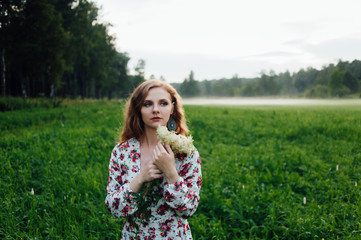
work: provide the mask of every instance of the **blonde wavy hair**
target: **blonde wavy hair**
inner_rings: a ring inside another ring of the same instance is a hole
[[[135,89],[125,105],[124,114],[124,124],[123,129],[120,136],[120,142],[123,142],[132,138],[140,139],[144,133],[144,123],[141,116],[141,109],[150,89],[160,87],[166,90],[171,96],[171,100],[174,105],[174,109],[172,115],[171,115],[175,121],[177,126],[175,132],[184,136],[188,136],[188,128],[186,124],[186,121],[180,95],[177,92],[171,85],[164,81],[156,80],[149,80],[142,83]]]

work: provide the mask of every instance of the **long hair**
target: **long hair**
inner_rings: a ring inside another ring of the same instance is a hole
[[[175,89],[169,84],[164,81],[156,80],[149,80],[140,84],[134,91],[128,100],[125,106],[124,113],[124,126],[120,136],[120,143],[130,139],[134,137],[138,139],[144,134],[144,123],[141,116],[141,109],[143,105],[145,99],[150,89],[158,87],[161,87],[167,91],[171,96],[171,100],[174,106],[173,114],[171,115],[175,121],[177,126],[175,132],[184,136],[188,136],[188,126],[187,128],[183,107],[181,102],[181,98]]]

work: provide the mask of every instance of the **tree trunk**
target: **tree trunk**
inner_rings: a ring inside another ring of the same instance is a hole
[[[25,98],[27,98],[26,87],[26,83],[24,82],[29,80],[27,80],[28,78],[28,76],[25,77],[26,80],[25,81],[23,80],[22,79],[21,83],[22,97]]]
[[[6,74],[5,57],[5,50],[6,49],[2,48],[1,53],[1,96],[3,96],[3,98],[6,94],[6,76],[5,72]]]
[[[52,100],[55,96],[54,88],[54,84],[52,83],[50,87],[50,98],[52,98]]]

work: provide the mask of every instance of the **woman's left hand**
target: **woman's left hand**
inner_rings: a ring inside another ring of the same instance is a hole
[[[176,170],[175,165],[175,161],[174,154],[169,145],[169,144],[165,143],[164,146],[159,142],[156,146],[153,153],[154,157],[154,164],[163,172],[168,183],[169,184],[175,183],[178,180],[179,176]]]

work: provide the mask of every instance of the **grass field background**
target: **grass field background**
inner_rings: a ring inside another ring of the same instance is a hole
[[[189,128],[202,158],[203,183],[199,208],[193,217],[189,219],[194,239],[361,239],[361,120],[361,106],[231,106],[185,106]],[[0,112],[0,177],[0,239],[120,239],[123,219],[115,219],[108,212],[104,203],[110,154],[116,142],[123,119],[122,115],[123,101],[75,101],[65,100],[58,108],[48,108],[38,107],[5,112]]]

